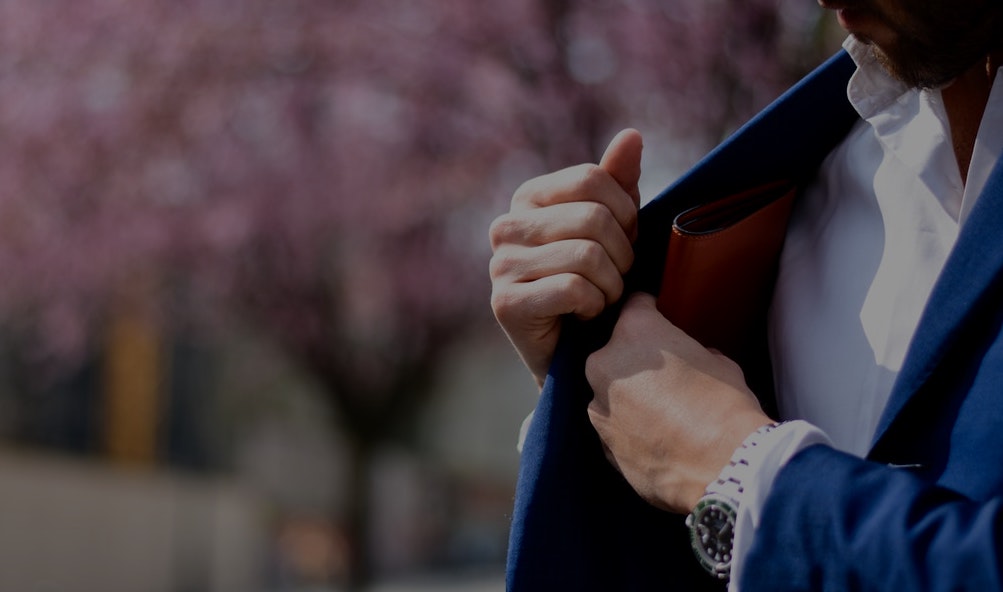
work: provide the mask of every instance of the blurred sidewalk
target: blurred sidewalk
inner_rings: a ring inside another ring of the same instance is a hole
[[[378,584],[370,592],[505,592],[504,574],[496,575],[462,576],[415,579],[417,580]]]
[[[379,583],[370,588],[368,592],[505,592],[504,573],[478,573],[474,574],[440,575],[417,577],[403,580]],[[295,588],[292,592],[340,592],[338,588],[319,587]]]

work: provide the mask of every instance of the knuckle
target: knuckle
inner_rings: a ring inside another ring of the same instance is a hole
[[[604,377],[603,350],[600,349],[588,356],[585,363],[585,372],[586,378],[595,391],[606,392],[602,387],[604,383]]]
[[[562,188],[566,188],[574,177],[578,174],[575,166],[532,178],[525,181],[514,192],[511,203],[512,209],[518,209],[526,207],[545,206],[554,202],[554,198],[561,193]]]
[[[573,255],[578,267],[584,271],[593,272],[600,270],[608,257],[603,247],[599,244],[590,240],[582,241],[575,245]]]
[[[581,195],[590,195],[594,194],[602,188],[608,180],[609,174],[597,164],[588,164],[580,165],[579,178],[577,185],[577,192]]]
[[[533,196],[538,192],[538,188],[541,183],[542,177],[536,177],[527,180],[520,184],[513,194],[512,201],[513,206],[531,201]]]
[[[562,281],[558,289],[563,293],[574,294],[588,290],[587,289],[589,284],[584,278],[576,274],[568,274],[562,277]]]
[[[503,214],[493,220],[489,228],[489,236],[492,250],[496,250],[502,245],[509,241],[512,236],[514,236],[519,226],[517,220],[510,214]]]
[[[581,206],[581,224],[585,227],[599,229],[600,233],[605,234],[611,231],[614,225],[615,221],[609,209],[604,205],[598,202],[583,202]]]
[[[581,276],[574,275],[569,278],[566,290],[568,294],[572,295],[573,302],[570,307],[579,315],[586,318],[592,318],[599,315],[604,309],[606,305],[606,300],[602,292],[593,284]]]
[[[632,250],[629,249],[620,253],[619,257],[613,260],[613,264],[616,265],[617,269],[621,274],[625,274],[632,268],[634,261],[634,254]]]
[[[587,408],[587,413],[591,424],[598,429],[601,425],[601,415],[598,409],[595,401],[590,402]],[[589,378],[587,371],[586,372],[586,377]]]
[[[741,366],[737,362],[730,358],[725,357],[727,364],[735,375],[742,378],[744,382],[744,372]]]
[[[586,358],[585,367],[585,376],[589,383],[594,385],[597,378],[599,366],[597,359],[598,352],[591,354]],[[592,407],[590,404],[590,410]]]
[[[505,321],[515,317],[520,307],[520,302],[518,298],[508,290],[500,289],[495,289],[492,292],[490,301],[493,313],[498,321],[505,325]]]
[[[615,280],[610,288],[608,295],[608,304],[611,304],[620,300],[623,295],[625,289],[625,285],[622,277],[616,276]]]
[[[625,268],[621,271],[627,271],[632,267],[635,260],[635,254],[634,249],[630,248],[625,251]]]
[[[719,350],[715,349],[708,349],[714,354],[721,364],[724,370],[733,374],[744,381],[744,371],[740,365],[734,360]]]
[[[502,252],[496,252],[491,258],[489,262],[489,276],[495,281],[507,276],[515,267],[515,263],[512,257]]]

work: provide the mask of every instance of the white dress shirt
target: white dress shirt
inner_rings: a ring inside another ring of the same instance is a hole
[[[772,447],[747,483],[740,503],[730,590],[736,592],[744,554],[751,544],[773,478],[788,459],[808,445],[824,441],[841,450],[861,456],[866,454],[926,302],[962,226],[1003,149],[1003,76],[997,76],[977,137],[965,185],[959,172],[940,90],[913,90],[888,75],[865,46],[850,37],[844,45],[858,66],[847,87],[848,98],[861,117],[844,141],[827,157],[814,184],[800,197],[789,227],[769,320],[770,342],[781,420],[796,420],[770,433],[763,445]]]

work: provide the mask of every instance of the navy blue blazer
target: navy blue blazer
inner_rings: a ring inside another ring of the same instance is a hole
[[[866,460],[817,445],[800,453],[781,471],[766,504],[762,523],[746,561],[742,592],[798,590],[1002,590],[1003,503],[1003,165],[998,164],[963,230],[932,293]],[[723,585],[707,576],[693,559],[682,517],[657,510],[642,501],[606,461],[585,409],[593,396],[584,375],[584,359],[607,340],[618,311],[614,308],[595,321],[566,325],[524,445],[509,545],[506,585],[511,592],[693,590],[721,590]],[[763,111],[641,211],[636,262],[626,281],[630,289],[657,293],[671,219],[685,207],[777,179],[810,182],[822,161],[858,118],[846,99],[846,83],[855,66],[842,51]],[[768,388],[757,391],[766,410],[775,408]]]

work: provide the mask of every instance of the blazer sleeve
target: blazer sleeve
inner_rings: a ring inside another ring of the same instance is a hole
[[[906,468],[896,468],[847,455],[825,446],[814,446],[799,453],[780,471],[764,509],[763,519],[746,561],[740,588],[743,592],[811,590],[853,591],[902,590],[918,591],[1003,590],[1001,571],[1003,528],[1000,497],[978,502],[917,477]]]

